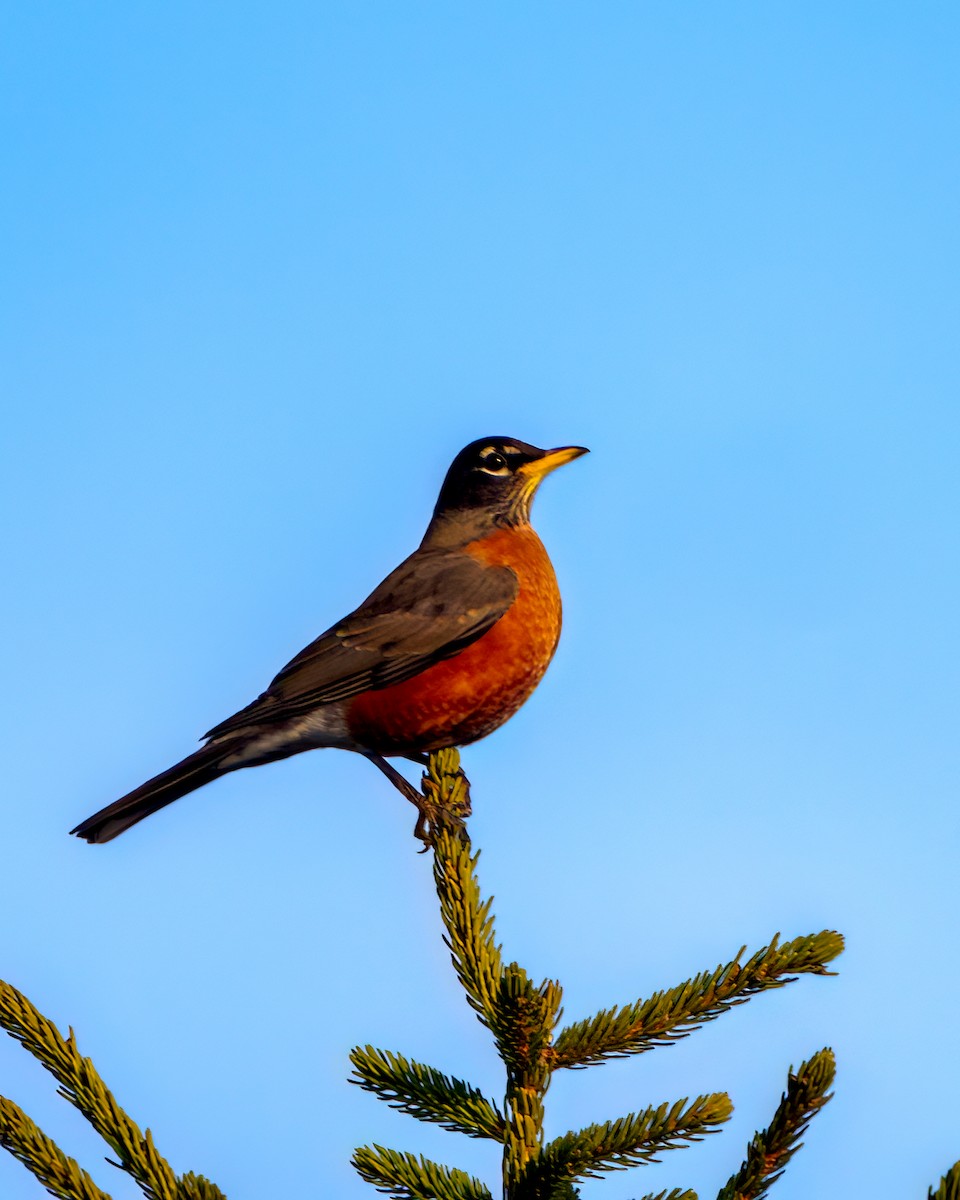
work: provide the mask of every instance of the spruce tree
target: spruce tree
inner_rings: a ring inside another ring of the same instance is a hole
[[[502,1103],[485,1096],[475,1086],[395,1052],[364,1045],[352,1051],[353,1082],[402,1112],[469,1137],[490,1139],[502,1147],[502,1177],[495,1185],[413,1153],[375,1145],[358,1148],[352,1162],[364,1181],[400,1200],[573,1200],[580,1181],[642,1164],[718,1131],[733,1110],[726,1092],[668,1101],[544,1141],[544,1099],[554,1071],[581,1069],[669,1045],[757,995],[793,983],[801,974],[824,975],[843,947],[841,935],[827,930],[781,942],[778,936],[748,957],[744,947],[727,962],[650,996],[602,1010],[591,1017],[560,1026],[561,986],[554,980],[535,981],[516,962],[505,962],[496,938],[490,898],[484,899],[477,878],[477,857],[468,837],[469,789],[455,750],[433,754],[422,783],[445,943],[468,1004],[489,1033],[505,1072]],[[58,1082],[60,1094],[81,1112],[111,1150],[114,1164],[134,1179],[149,1200],[226,1200],[207,1178],[190,1173],[177,1176],[151,1139],[121,1108],[89,1059],[80,1055],[72,1029],[66,1037],[15,988],[0,982],[0,1026],[30,1051]],[[718,1189],[717,1200],[760,1200],[783,1172],[813,1116],[830,1100],[835,1071],[833,1051],[823,1047],[789,1073],[784,1094],[767,1127],[753,1136],[741,1167]],[[49,1194],[67,1200],[110,1200],[109,1194],[11,1101],[0,1096],[0,1144],[26,1166]],[[960,1200],[960,1162],[928,1194],[928,1200]],[[697,1200],[692,1190],[673,1189],[642,1200]]]

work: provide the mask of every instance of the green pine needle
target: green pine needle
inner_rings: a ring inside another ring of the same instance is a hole
[[[459,827],[442,822],[434,829],[433,843],[435,880],[446,934],[445,941],[450,951],[455,970],[470,1004],[483,1024],[495,1031],[502,967],[500,947],[495,942],[494,922],[491,913],[492,897],[482,902],[475,870],[479,853],[471,856],[469,843]]]
[[[608,1009],[587,1020],[570,1025],[559,1033],[554,1049],[554,1068],[580,1068],[612,1058],[641,1053],[659,1045],[671,1044],[759,992],[785,986],[802,973],[824,975],[830,973],[825,966],[843,950],[843,937],[829,930],[778,945],[778,937],[743,963],[743,948],[733,961],[710,972],[704,972],[683,984],[630,1005]]]
[[[60,1084],[59,1093],[76,1107],[117,1155],[120,1165],[139,1185],[149,1200],[185,1200],[173,1171],[155,1148],[149,1129],[142,1133],[136,1123],[121,1109],[90,1061],[79,1054],[72,1030],[65,1040],[55,1025],[40,1013],[18,990],[0,980],[0,1026],[35,1056]]]
[[[463,820],[472,814],[469,782],[461,768],[459,751],[454,748],[447,748],[431,753],[421,781],[421,789],[430,813],[431,830],[435,833],[438,823],[452,824],[464,833]]]
[[[960,1200],[960,1162],[956,1162],[942,1178],[937,1189],[928,1188],[928,1200]]]
[[[88,1173],[81,1168],[77,1162],[63,1153],[15,1103],[0,1096],[0,1145],[27,1167],[50,1194],[63,1200],[110,1200],[109,1195],[97,1187]]]
[[[593,1125],[577,1132],[570,1132],[548,1144],[528,1168],[528,1177],[546,1187],[563,1180],[599,1177],[598,1172],[623,1169],[643,1163],[657,1161],[658,1153],[695,1141],[716,1130],[732,1114],[732,1104],[725,1092],[697,1097],[691,1104],[682,1099],[671,1105],[665,1104],[614,1121]]]
[[[428,1122],[433,1122],[452,1132],[459,1132],[475,1138],[489,1138],[501,1143],[506,1129],[502,1113],[474,1087],[458,1079],[450,1077],[431,1067],[407,1059],[399,1054],[379,1050],[369,1045],[352,1051],[350,1057],[357,1077],[351,1080],[365,1090],[372,1092],[396,1109]]]
[[[795,1074],[789,1072],[787,1088],[769,1126],[755,1135],[748,1148],[747,1157],[740,1169],[718,1194],[718,1200],[758,1200],[767,1195],[768,1189],[782,1174],[787,1163],[802,1144],[800,1140],[812,1118],[831,1098],[830,1088],[835,1078],[835,1060],[832,1050],[825,1048],[803,1063]]]
[[[698,1200],[697,1193],[691,1190],[674,1188],[668,1191],[664,1190],[655,1194],[651,1193],[644,1194],[639,1200]],[[566,1180],[556,1184],[551,1188],[549,1200],[577,1200],[581,1195],[579,1190]]]
[[[68,1039],[14,987],[0,980],[0,1026],[45,1066],[60,1086],[60,1094],[82,1113],[119,1159],[119,1166],[137,1182],[148,1200],[223,1200],[223,1193],[202,1176],[186,1175],[180,1181],[158,1152],[149,1129],[143,1133],[114,1099],[90,1060],[79,1054],[72,1030]],[[39,1157],[30,1168],[41,1182],[47,1183],[40,1170],[45,1163],[51,1171],[60,1171],[63,1163],[77,1165],[34,1125],[32,1136],[36,1147],[45,1147],[49,1157]],[[63,1195],[107,1196],[96,1189],[92,1192],[70,1192]],[[20,1110],[8,1100],[1,1100],[10,1115]],[[15,1154],[14,1146],[3,1144]],[[24,1134],[29,1128],[19,1124]]]
[[[224,1194],[209,1180],[204,1177],[189,1172],[179,1178],[177,1186],[177,1200],[226,1200]]]
[[[492,1194],[481,1182],[462,1171],[445,1167],[423,1157],[391,1150],[377,1145],[357,1149],[351,1163],[363,1179],[372,1184],[380,1191],[398,1200],[492,1200]]]
[[[498,1051],[509,1072],[520,1073],[542,1071],[541,1057],[551,1044],[554,1027],[559,1019],[562,990],[556,981],[546,980],[537,987],[517,963],[510,963],[503,970],[493,1024]]]

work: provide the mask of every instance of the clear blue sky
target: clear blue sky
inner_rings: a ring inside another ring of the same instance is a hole
[[[368,1042],[409,1053],[496,1091],[499,1066],[457,990],[442,947],[426,858],[416,856],[408,808],[361,759],[331,751],[228,777],[102,848],[66,837],[72,824],[189,751],[200,733],[255,695],[294,652],[363,597],[420,538],[447,461],[467,440],[493,433],[594,451],[547,482],[533,514],[563,583],[567,624],[557,659],[538,694],[507,728],[465,753],[477,810],[471,826],[508,955],[565,983],[568,1018],[666,986],[768,940],[835,926],[850,940],[838,975],[759,998],[676,1048],[557,1081],[547,1101],[551,1134],[665,1099],[727,1087],[738,1109],[723,1135],[644,1171],[585,1185],[584,1196],[621,1200],[680,1184],[713,1196],[775,1106],[789,1066],[829,1043],[839,1056],[837,1092],[776,1194],[918,1198],[960,1154],[956,1115],[958,952],[958,329],[960,325],[959,11],[954,4],[430,4],[8,5],[0,39],[2,106],[3,661],[7,695],[0,972],[66,1027],[177,1168],[206,1172],[234,1199],[374,1195],[346,1165],[353,1146],[369,1141],[417,1150],[496,1179],[495,1153],[393,1113],[345,1082],[349,1047]],[[101,1161],[102,1148],[25,1053],[3,1041],[0,1084],[120,1199],[134,1195]],[[4,1200],[41,1194],[20,1166],[0,1157]]]

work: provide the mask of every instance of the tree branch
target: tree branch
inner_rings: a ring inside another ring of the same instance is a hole
[[[732,962],[694,977],[683,984],[630,1005],[603,1010],[594,1017],[568,1026],[559,1033],[554,1049],[554,1068],[581,1068],[607,1059],[645,1052],[655,1046],[671,1044],[761,991],[782,987],[803,973],[823,975],[830,973],[825,966],[843,950],[843,937],[830,930],[800,938],[780,946],[777,938],[742,964],[743,948]]]
[[[88,1173],[81,1168],[77,1162],[63,1153],[15,1103],[0,1096],[0,1146],[7,1150],[32,1172],[36,1179],[45,1186],[50,1194],[63,1200],[110,1200],[109,1194],[99,1189]]]
[[[799,1140],[803,1135],[811,1119],[831,1098],[829,1091],[835,1076],[835,1060],[831,1049],[825,1048],[803,1063],[795,1074],[789,1072],[787,1088],[769,1126],[754,1136],[741,1169],[730,1179],[718,1195],[718,1200],[758,1200],[767,1195],[768,1189],[782,1174],[787,1163],[802,1144]]]
[[[932,1188],[928,1189],[928,1200],[960,1200],[960,1162],[956,1162],[941,1179],[936,1191]]]
[[[397,1200],[492,1200],[492,1194],[481,1182],[462,1171],[442,1166],[428,1159],[374,1145],[360,1148],[354,1154],[352,1163],[362,1178]]]
[[[354,1049],[349,1056],[357,1077],[351,1080],[363,1089],[374,1093],[391,1106],[421,1120],[435,1123],[452,1132],[460,1132],[475,1138],[489,1138],[500,1143],[503,1139],[505,1126],[504,1117],[493,1103],[485,1098],[479,1090],[459,1079],[448,1076],[433,1068],[407,1059],[400,1054],[379,1050],[369,1046]]]
[[[659,1152],[701,1139],[728,1119],[732,1112],[732,1104],[725,1092],[697,1097],[689,1104],[685,1099],[670,1105],[664,1104],[618,1120],[590,1126],[578,1132],[570,1132],[546,1145],[538,1159],[530,1163],[528,1177],[547,1187],[562,1180],[597,1177],[599,1172],[622,1169],[642,1163],[656,1161]]]

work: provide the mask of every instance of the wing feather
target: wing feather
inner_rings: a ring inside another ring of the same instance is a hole
[[[258,699],[211,730],[205,737],[217,737],[248,725],[274,724],[302,715],[319,706],[344,700],[371,689],[378,689],[409,679],[434,663],[457,654],[488,631],[512,605],[520,591],[517,576],[510,568],[484,565],[463,552],[447,550],[420,550],[400,564],[356,610],[316,639],[287,664]]]

